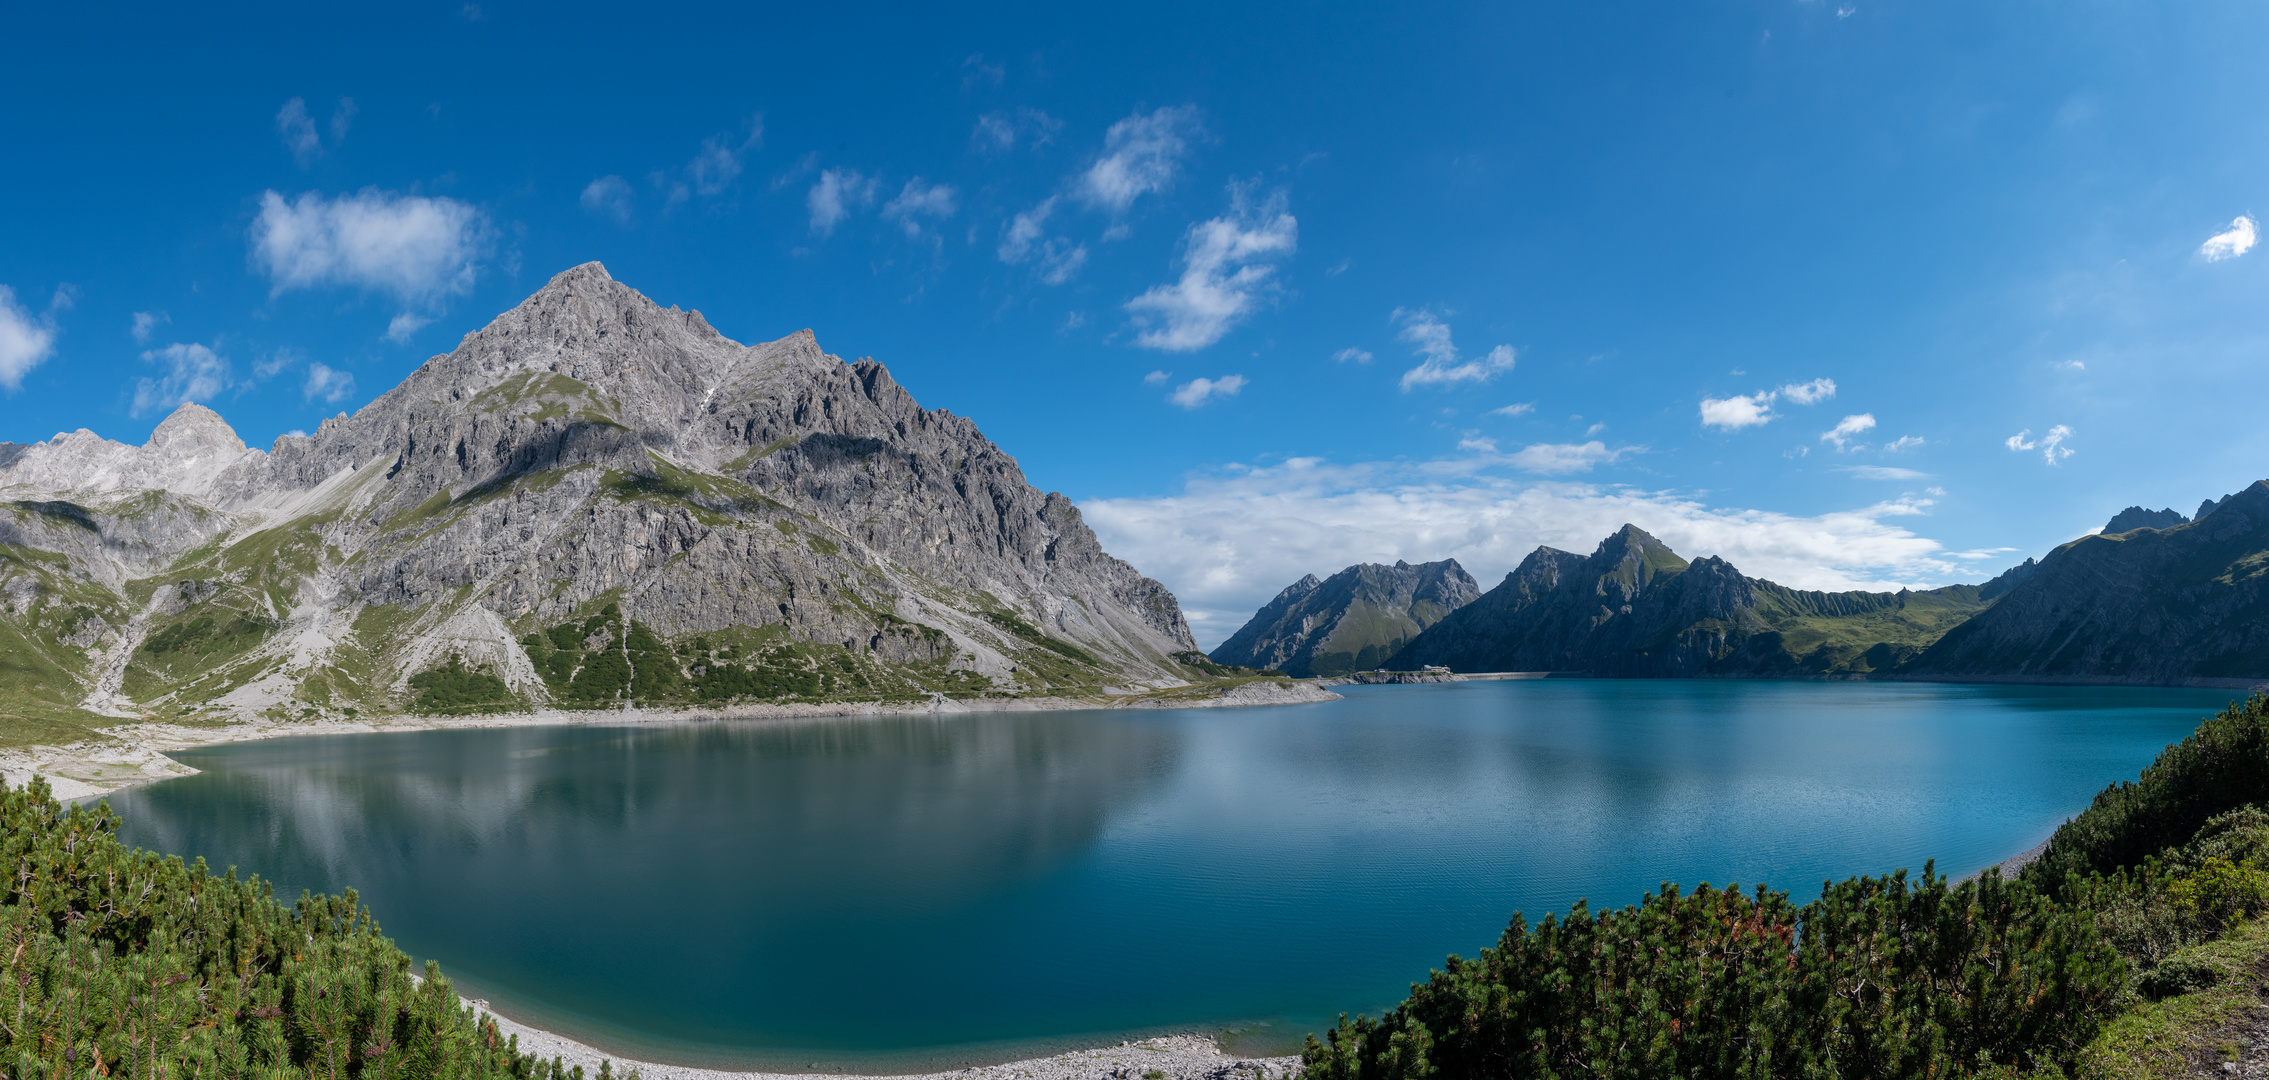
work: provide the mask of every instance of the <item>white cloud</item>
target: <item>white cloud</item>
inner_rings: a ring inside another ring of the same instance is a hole
[[[1374,355],[1368,351],[1350,346],[1333,354],[1332,359],[1337,362],[1353,361],[1360,364],[1368,364],[1374,359]]]
[[[1459,449],[1476,452],[1484,454],[1495,455],[1498,451],[1497,443],[1493,438],[1482,436],[1475,432],[1468,431],[1464,435],[1457,444]]]
[[[743,171],[743,156],[748,150],[762,146],[763,118],[761,113],[750,118],[745,127],[745,134],[716,134],[705,139],[701,149],[687,167],[687,176],[691,179],[694,190],[705,196],[715,196],[723,193]]]
[[[1535,409],[1535,403],[1516,403],[1487,411],[1489,415],[1498,415],[1510,418],[1533,413]]]
[[[328,199],[310,191],[291,203],[271,189],[262,195],[260,213],[251,230],[252,257],[273,281],[272,295],[327,284],[359,286],[390,294],[404,302],[431,302],[446,294],[467,292],[474,283],[493,234],[484,211],[451,198],[399,195],[368,187],[359,193]]]
[[[954,215],[958,210],[956,190],[948,185],[925,185],[919,176],[907,181],[902,192],[883,207],[882,218],[899,222],[908,239],[920,238],[922,230],[921,218],[927,217],[941,221]]]
[[[972,132],[971,141],[979,149],[998,151],[1012,150],[1020,140],[1035,148],[1052,142],[1063,125],[1062,121],[1042,111],[1021,106],[1013,116],[1005,112],[987,113],[979,118]]]
[[[2239,215],[2231,224],[2228,229],[2209,238],[2199,247],[2199,254],[2210,262],[2233,258],[2246,254],[2257,243],[2257,223],[2248,215]]]
[[[2053,365],[2059,370],[2072,371],[2084,371],[2086,366],[2083,360],[2073,358],[2057,362]]]
[[[354,393],[354,379],[351,373],[338,371],[318,362],[310,364],[303,390],[305,400],[311,402],[319,399],[327,403],[335,403]]]
[[[2041,449],[2045,463],[2052,466],[2059,465],[2062,459],[2070,457],[2075,451],[2061,444],[2074,433],[2068,425],[2054,425],[2040,440],[2030,440],[2031,431],[2027,429],[2005,440],[2005,444],[2012,452],[2022,452]]]
[[[1891,589],[1977,579],[1938,543],[1898,523],[1925,512],[1928,501],[1904,498],[1810,517],[1711,505],[1693,493],[1496,476],[1474,458],[1421,463],[1371,462],[1339,467],[1305,458],[1266,468],[1231,466],[1188,482],[1181,493],[1164,497],[1089,500],[1080,507],[1108,550],[1168,585],[1182,601],[1202,644],[1217,644],[1287,583],[1309,573],[1328,574],[1355,563],[1457,559],[1487,588],[1540,544],[1585,554],[1626,521],[1652,532],[1687,558],[1722,555],[1745,573],[1802,589]]]
[[[1104,152],[1077,181],[1077,195],[1091,206],[1105,208],[1115,214],[1123,213],[1143,194],[1163,189],[1172,181],[1182,159],[1188,154],[1188,141],[1199,133],[1198,113],[1194,106],[1164,107],[1149,114],[1136,113],[1113,124],[1106,132]]]
[[[1875,480],[1904,481],[1928,478],[1930,474],[1907,468],[1875,466],[1841,466],[1837,468],[1861,479]]]
[[[155,327],[170,323],[170,316],[162,311],[157,312],[133,312],[130,334],[138,344],[147,344]]]
[[[1176,388],[1168,400],[1186,409],[1195,409],[1213,398],[1235,396],[1249,382],[1243,375],[1231,374],[1218,379],[1197,378]]]
[[[52,355],[57,331],[51,314],[38,319],[15,301],[13,290],[0,284],[0,386],[12,392],[20,388],[23,376]]]
[[[1600,434],[1604,432],[1608,429],[1608,425],[1604,422],[1597,422],[1590,426],[1585,433],[1586,439]]]
[[[1044,226],[1060,201],[1052,196],[1028,211],[1014,215],[1004,228],[1002,241],[996,252],[1003,262],[1013,265],[1036,259],[1041,279],[1050,286],[1062,284],[1076,275],[1088,257],[1086,246],[1061,237],[1047,237]]]
[[[1850,442],[1862,434],[1876,427],[1877,423],[1871,413],[1848,415],[1838,422],[1833,429],[1820,435],[1820,441],[1832,442],[1839,452],[1845,450]]]
[[[605,215],[626,225],[631,218],[635,202],[634,189],[619,175],[608,175],[594,179],[581,191],[580,202],[584,210]]]
[[[1580,444],[1536,444],[1525,447],[1511,456],[1510,463],[1524,471],[1544,475],[1563,475],[1590,471],[1595,465],[1612,463],[1621,456],[1635,451],[1628,447],[1610,450],[1601,442],[1594,440]]]
[[[141,353],[143,362],[163,364],[165,373],[155,378],[144,377],[137,380],[129,414],[137,417],[152,409],[170,410],[185,402],[207,400],[232,385],[232,370],[228,360],[201,344],[174,343],[163,348]]]
[[[823,236],[831,235],[836,226],[856,210],[872,204],[876,196],[879,182],[852,170],[829,169],[822,172],[819,179],[808,192],[807,199],[811,232]]]
[[[414,314],[405,312],[397,315],[391,320],[384,336],[386,340],[399,344],[405,343],[420,329],[430,324],[431,320]]]
[[[1784,396],[1798,405],[1810,405],[1833,398],[1838,388],[1831,378],[1818,378],[1806,383],[1787,384],[1775,389],[1724,398],[1704,398],[1700,406],[1701,423],[1730,430],[1765,424],[1779,417],[1770,408],[1775,401]]]
[[[255,361],[253,368],[254,380],[265,380],[298,363],[304,359],[304,355],[300,350],[288,346],[278,348],[262,359]]]
[[[1154,370],[1144,376],[1143,381],[1146,385],[1160,385],[1170,380],[1171,373],[1164,370]]]
[[[1510,345],[1498,345],[1482,358],[1461,361],[1459,350],[1452,340],[1450,327],[1429,309],[1410,310],[1397,308],[1390,317],[1404,325],[1397,338],[1412,345],[1423,360],[1419,365],[1405,372],[1399,382],[1404,393],[1421,385],[1453,385],[1465,382],[1482,382],[1515,366],[1515,353]]]
[[[1900,453],[1926,445],[1922,437],[1907,435],[1885,444],[1882,448],[1883,453]]]
[[[1141,329],[1136,344],[1166,351],[1193,351],[1214,344],[1258,306],[1262,296],[1275,288],[1273,267],[1261,263],[1293,254],[1297,245],[1297,221],[1286,210],[1286,197],[1281,190],[1257,207],[1249,205],[1245,189],[1233,187],[1231,214],[1193,225],[1184,240],[1184,274],[1174,284],[1156,286],[1123,305]]]
[[[1764,391],[1753,395],[1740,395],[1721,399],[1704,397],[1700,405],[1700,416],[1702,424],[1732,430],[1765,424],[1777,416],[1769,410],[1776,395],[1771,391]]]
[[[359,109],[352,98],[342,98],[335,109],[329,125],[334,147],[343,142],[353,119]]]
[[[1810,405],[1833,398],[1838,388],[1832,379],[1819,378],[1807,383],[1785,385],[1779,388],[1778,393],[1799,405]]]
[[[302,98],[295,96],[287,101],[276,116],[275,123],[279,135],[299,166],[304,169],[310,167],[321,154],[320,136]]]

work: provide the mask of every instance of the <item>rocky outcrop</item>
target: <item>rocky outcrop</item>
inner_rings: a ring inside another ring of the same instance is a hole
[[[1282,671],[1299,678],[1339,675],[1376,668],[1418,634],[1481,595],[1476,581],[1453,559],[1414,565],[1398,561],[1395,565],[1363,564],[1349,567],[1322,582],[1310,574],[1287,588],[1209,655],[1216,663]]]
[[[2257,483],[2217,502],[2188,524],[2083,537],[2051,552],[2031,575],[1977,617],[1950,632],[1907,667],[1917,677],[1985,678],[2211,684],[2269,679],[2269,483]]]
[[[145,705],[288,709],[395,708],[419,692],[411,677],[455,657],[490,674],[526,703],[710,700],[723,690],[912,698],[1101,686],[1174,686],[1190,674],[1171,655],[1195,647],[1174,596],[1104,550],[1067,497],[1033,489],[1013,460],[964,417],[920,407],[880,363],[827,356],[808,330],[749,347],[723,337],[697,313],[659,306],[590,264],[568,271],[364,408],[261,450],[247,448],[212,410],[187,404],[137,448],[76,431],[33,446],[0,445],[0,554],[15,545],[41,602],[14,627],[62,669],[83,672],[92,661],[63,639],[62,612],[72,604],[143,635],[122,692]],[[605,695],[585,682],[616,666],[623,674]]]
[[[2188,523],[2191,519],[2170,508],[2154,511],[2141,506],[2131,506],[2112,517],[2101,532],[2105,534],[2118,534],[2141,528],[2165,529]]]
[[[1802,591],[1747,577],[1720,557],[1689,562],[1636,526],[1626,525],[1586,557],[1541,546],[1495,588],[1416,637],[1384,666],[1403,671],[1438,665],[1460,672],[1583,672],[1610,677],[1675,677],[1739,675],[1855,675],[1894,669],[1983,604],[1974,585],[1892,593]]]

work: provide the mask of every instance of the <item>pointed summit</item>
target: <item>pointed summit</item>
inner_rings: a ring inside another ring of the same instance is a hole
[[[173,458],[196,456],[211,451],[240,455],[247,446],[234,430],[218,413],[203,405],[186,401],[155,428],[145,446],[148,450],[162,452]]]

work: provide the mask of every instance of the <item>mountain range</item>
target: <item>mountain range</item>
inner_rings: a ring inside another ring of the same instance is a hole
[[[1209,654],[1218,663],[1279,670],[1296,677],[1333,676],[1377,668],[1412,638],[1481,595],[1477,582],[1453,559],[1421,564],[1357,564],[1321,581],[1311,574],[1285,589],[1242,628]]]
[[[2110,519],[2105,529],[2018,564],[1986,584],[1891,592],[1798,590],[1747,576],[1720,557],[1688,561],[1633,524],[1608,537],[1588,556],[1541,546],[1491,590],[1436,615],[1378,666],[1403,671],[1439,665],[1457,672],[1546,671],[1617,677],[1828,677],[2248,685],[2269,679],[2269,481],[2203,504],[2196,516],[2132,506]],[[1378,601],[1355,586],[1389,568],[1359,566],[1320,584],[1311,575],[1279,595],[1213,655],[1282,662],[1289,672],[1316,628],[1375,622]]]
[[[730,341],[695,312],[661,307],[589,263],[566,272],[362,409],[254,450],[209,408],[185,403],[137,447],[77,430],[34,445],[0,444],[0,711],[56,722],[231,710],[281,716],[800,699],[879,701],[1176,687],[1205,676],[1175,657],[1203,663],[1174,595],[1103,550],[1069,498],[1039,491],[968,418],[920,407],[880,363],[827,356],[808,330],[754,346]]]

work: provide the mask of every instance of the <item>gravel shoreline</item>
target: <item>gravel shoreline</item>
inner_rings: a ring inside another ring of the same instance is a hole
[[[830,1072],[787,1073],[719,1070],[641,1061],[607,1054],[573,1039],[500,1015],[489,1002],[467,997],[466,1002],[494,1019],[502,1036],[517,1037],[520,1051],[584,1068],[586,1080],[595,1078],[602,1059],[613,1062],[612,1075],[625,1078],[635,1068],[642,1080],[787,1080],[815,1076],[843,1077],[847,1080],[1082,1080],[1142,1080],[1155,1072],[1167,1080],[1285,1080],[1300,1069],[1298,1056],[1249,1058],[1224,1054],[1213,1037],[1195,1034],[1171,1035],[1031,1059],[938,1072],[903,1074],[865,1074]]]

